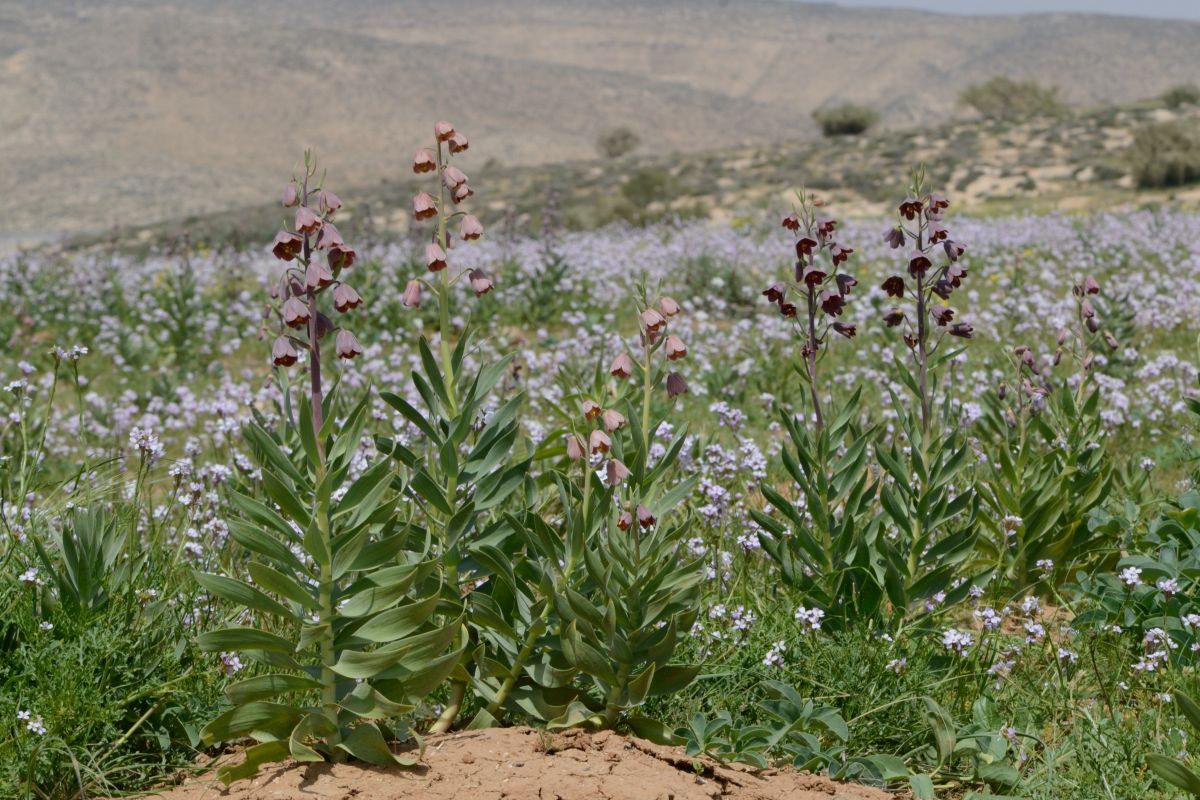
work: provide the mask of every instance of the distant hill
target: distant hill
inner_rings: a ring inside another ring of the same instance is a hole
[[[1147,97],[1200,75],[1200,24],[1088,15],[952,16],[899,10],[859,9],[772,0],[542,0],[399,2],[380,0],[174,0],[0,0],[0,171],[8,198],[0,234],[9,243],[184,217],[254,204],[274,195],[305,145],[316,145],[338,188],[346,189],[404,176],[412,150],[427,139],[434,118],[451,118],[473,138],[472,163],[507,167],[593,157],[597,134],[619,124],[637,131],[645,154],[751,146],[811,135],[811,109],[845,99],[879,109],[885,126],[904,128],[941,122],[955,115],[961,87],[1000,74],[1058,84],[1069,103],[1103,104]]]

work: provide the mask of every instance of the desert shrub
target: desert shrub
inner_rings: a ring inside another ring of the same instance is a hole
[[[1173,109],[1177,109],[1186,105],[1200,105],[1200,87],[1195,84],[1182,84],[1171,87],[1159,97],[1164,104]]]
[[[600,155],[606,158],[615,159],[633,152],[641,143],[640,137],[631,129],[622,126],[607,130],[599,135],[596,141],[596,148]]]
[[[1144,188],[1163,188],[1183,185],[1200,180],[1200,135],[1195,126],[1179,122],[1166,122],[1146,126],[1136,131],[1132,145],[1127,149],[1126,158],[1131,173],[1138,186]]]
[[[833,107],[815,110],[812,115],[824,136],[828,137],[857,135],[865,132],[878,122],[879,114],[874,109],[853,103],[845,103]]]
[[[1062,112],[1063,106],[1058,96],[1058,88],[1043,86],[1034,81],[1017,81],[1005,76],[997,76],[985,82],[968,86],[960,95],[960,102],[972,108],[984,117],[991,120],[1018,121],[1034,117],[1055,115]]]

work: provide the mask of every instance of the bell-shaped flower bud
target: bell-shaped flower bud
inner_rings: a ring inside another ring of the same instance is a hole
[[[904,245],[905,241],[905,235],[903,229],[898,226],[889,226],[883,233],[883,240],[893,249],[898,249]]]
[[[569,459],[573,461],[582,460],[585,456],[585,445],[581,438],[575,434],[571,434],[566,437],[566,452]]]
[[[298,205],[299,201],[298,189],[294,180],[285,186],[282,197],[282,206],[289,208],[294,207]]]
[[[459,168],[451,165],[446,167],[443,171],[442,176],[442,180],[447,189],[454,190],[460,185],[469,182],[466,174]]]
[[[630,471],[622,462],[614,458],[608,461],[606,469],[606,482],[608,486],[614,487],[622,483],[628,478]]]
[[[689,391],[686,382],[678,373],[672,372],[667,375],[666,386],[668,397],[672,399]]]
[[[1113,350],[1117,349],[1119,345],[1118,341],[1112,333],[1108,331],[1104,331],[1103,336],[1106,344]]]
[[[308,290],[313,291],[329,286],[334,280],[333,276],[329,268],[325,265],[315,260],[307,266],[305,277],[305,285]]]
[[[437,168],[436,155],[430,148],[421,148],[416,151],[413,158],[412,169],[414,173],[425,173],[433,171]]]
[[[945,327],[953,319],[954,313],[953,309],[947,306],[939,305],[933,305],[930,310],[931,315],[938,326]]]
[[[290,327],[294,328],[298,328],[308,323],[311,317],[309,307],[301,298],[293,296],[286,301],[281,308],[281,313],[284,323]]]
[[[640,317],[643,327],[649,332],[654,333],[661,329],[667,322],[660,312],[653,308],[649,308],[642,312]]]
[[[849,294],[851,289],[858,285],[858,281],[850,275],[838,274],[835,279],[838,291],[843,297]]]
[[[1091,276],[1087,276],[1083,283],[1083,288],[1086,294],[1098,294],[1100,291],[1100,286],[1096,279]]]
[[[363,350],[354,335],[349,331],[345,329],[340,329],[337,334],[335,341],[335,349],[338,357],[343,359],[350,360],[362,354]]]
[[[660,299],[659,308],[662,314],[669,319],[679,314],[681,310],[677,302],[671,297],[664,296]]]
[[[454,127],[450,122],[444,121],[437,121],[434,126],[434,131],[437,141],[441,142],[445,142],[452,138],[455,133]]]
[[[675,335],[669,335],[666,340],[665,347],[665,351],[668,359],[672,361],[678,360],[684,358],[687,354],[687,349],[683,341]]]
[[[609,452],[611,445],[611,439],[604,431],[597,429],[592,431],[589,437],[589,447],[592,454],[601,454]]]
[[[473,215],[467,214],[461,220],[459,232],[460,237],[465,240],[478,240],[483,234],[483,227],[477,218]]]
[[[468,276],[471,287],[477,298],[492,291],[494,287],[493,281],[486,273],[479,269],[473,269],[469,271]]]
[[[625,425],[627,421],[625,417],[619,412],[613,409],[608,409],[602,412],[602,422],[607,432],[611,433],[615,432]]]
[[[304,234],[310,234],[316,232],[320,227],[322,223],[321,219],[314,210],[306,206],[302,206],[296,209],[294,220],[294,229],[298,232]]]
[[[640,504],[636,508],[636,515],[640,526],[644,529],[648,528],[655,524],[656,519],[650,509],[644,505]]]
[[[272,252],[278,258],[284,261],[292,262],[302,251],[304,238],[292,232],[281,230],[276,235],[272,245]]]
[[[349,285],[345,283],[341,283],[334,289],[333,296],[334,308],[341,313],[345,313],[352,309],[361,305],[363,301],[360,295]]]
[[[318,202],[320,210],[326,215],[331,216],[335,214],[342,206],[342,201],[334,192],[323,189],[318,196]]]
[[[447,140],[449,152],[455,154],[465,151],[469,148],[469,142],[466,136],[456,131]]]
[[[416,220],[424,220],[436,216],[438,212],[436,202],[432,196],[425,192],[419,192],[413,199],[413,212]]]
[[[813,253],[819,243],[810,237],[803,237],[798,239],[795,245],[795,250],[798,258],[804,259]]]
[[[855,338],[857,331],[856,325],[839,322],[834,322],[832,327],[835,332],[847,338]]]
[[[403,305],[410,308],[420,307],[421,298],[421,284],[419,280],[413,279],[408,282],[405,289],[402,300]]]
[[[582,404],[582,409],[587,420],[594,420],[600,416],[602,412],[602,408],[596,401],[589,399],[585,399]]]
[[[632,360],[627,353],[621,352],[613,361],[610,367],[610,374],[619,379],[623,380],[629,378],[633,370],[633,365]]]
[[[439,244],[430,242],[425,245],[425,256],[427,267],[430,272],[437,272],[445,269],[447,265],[445,252]]]
[[[323,225],[318,237],[316,245],[318,249],[328,249],[336,245],[345,244],[340,232],[333,223],[327,222]]]
[[[357,255],[355,250],[347,245],[343,244],[336,244],[331,247],[327,254],[327,260],[331,269],[336,270],[343,270],[351,268],[355,262]]]
[[[275,365],[287,367],[294,365],[298,359],[298,354],[291,340],[286,336],[279,336],[273,344],[272,351],[272,360]]]
[[[948,331],[950,335],[962,338],[972,338],[973,334],[973,328],[969,323],[963,322],[959,322],[951,325]]]
[[[854,252],[854,248],[845,247],[838,243],[834,243],[830,248],[830,253],[832,262],[835,267],[843,263],[848,260],[850,254]]]

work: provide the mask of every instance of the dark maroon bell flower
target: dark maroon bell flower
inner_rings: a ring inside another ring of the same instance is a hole
[[[899,325],[905,318],[904,312],[897,308],[892,308],[883,317],[884,321],[888,327],[894,327]]]
[[[832,316],[837,316],[841,314],[845,305],[844,297],[836,291],[823,290],[817,298],[824,312]]]
[[[950,335],[962,338],[972,338],[973,334],[973,328],[969,323],[963,322],[959,322],[950,326],[949,331]]]
[[[353,334],[347,330],[343,329],[338,331],[335,341],[335,348],[337,356],[343,359],[350,360],[364,353],[359,343]]]
[[[948,230],[939,222],[931,222],[928,226],[927,231],[928,241],[931,243],[936,243],[948,240]]]
[[[945,327],[953,319],[954,313],[953,309],[947,306],[941,305],[935,305],[929,310],[932,316],[938,326]]]
[[[923,253],[919,251],[914,251],[910,256],[910,261],[908,270],[911,277],[915,278],[919,275],[923,275],[927,269],[928,270],[932,263],[928,257]]]
[[[850,254],[854,252],[853,248],[845,247],[835,242],[830,249],[830,253],[832,262],[835,267],[848,260]]]
[[[931,193],[928,197],[928,201],[931,209],[938,211],[942,211],[948,208],[950,204],[947,198],[937,193]]]
[[[798,279],[803,281],[806,286],[814,287],[822,283],[826,279],[827,273],[816,265],[806,267]]]
[[[962,279],[966,278],[968,274],[967,268],[954,264],[948,267],[946,271],[946,277],[954,288],[959,288],[961,284]]]
[[[890,226],[885,231],[882,238],[892,249],[898,249],[904,245],[905,241],[905,235],[903,229],[897,226]]]
[[[331,269],[342,270],[351,268],[355,262],[357,255],[354,249],[344,244],[336,244],[329,249],[327,256],[327,260]]]
[[[847,338],[855,338],[857,331],[856,325],[839,322],[834,322],[832,327],[835,332]]]
[[[786,285],[782,283],[775,283],[765,289],[761,294],[767,298],[770,302],[775,303],[783,302],[787,289]]]
[[[910,196],[899,205],[899,213],[910,221],[915,219],[922,209],[922,202],[917,198]]]
[[[288,367],[293,365],[297,362],[298,354],[290,339],[286,336],[279,336],[275,341],[272,348],[272,353],[273,363],[278,366]]]
[[[819,218],[817,221],[817,231],[820,237],[824,240],[830,239],[838,224],[837,220],[830,218]]]
[[[794,304],[788,303],[779,303],[780,314],[786,318],[792,318],[797,316],[798,310]]]
[[[818,245],[817,241],[807,236],[801,238],[796,242],[795,249],[798,257],[802,259],[812,254],[814,250]]]
[[[301,253],[303,245],[303,239],[299,235],[281,229],[277,234],[272,245],[272,252],[278,258],[285,261],[292,261]]]
[[[636,513],[638,522],[643,529],[648,528],[655,524],[656,519],[650,509],[643,505],[639,504],[636,508]]]
[[[903,296],[905,289],[905,285],[901,276],[891,276],[883,282],[881,287],[887,295],[899,298]]]
[[[952,262],[957,261],[965,252],[966,248],[962,245],[947,238],[942,244],[944,250],[948,258]]]
[[[668,397],[672,399],[680,395],[687,393],[688,389],[685,381],[678,373],[672,372],[667,375],[666,384]]]
[[[792,213],[783,218],[782,225],[785,228],[792,231],[798,231],[800,228],[800,221],[796,214]]]
[[[838,274],[835,279],[839,293],[844,296],[848,295],[851,289],[858,284],[857,280],[851,276],[843,274]]]
[[[933,292],[939,297],[944,300],[948,300],[953,292],[954,286],[952,282],[946,278],[940,278],[935,283],[933,287]]]

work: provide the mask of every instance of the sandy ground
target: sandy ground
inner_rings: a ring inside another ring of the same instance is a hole
[[[868,787],[836,783],[820,776],[773,770],[756,773],[737,765],[723,766],[708,759],[693,759],[679,750],[608,732],[593,734],[577,731],[551,735],[525,728],[511,728],[457,733],[428,739],[424,763],[416,769],[384,768],[360,765],[300,765],[289,763],[267,767],[255,779],[237,782],[226,790],[211,773],[152,796],[170,800],[401,800],[664,800],[885,800],[890,794]]]

